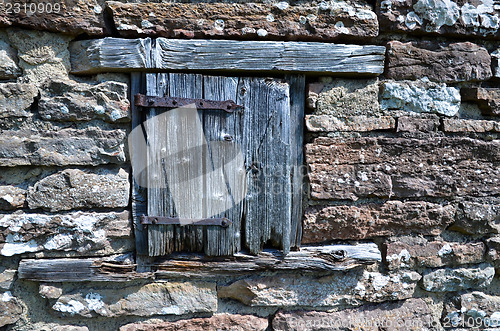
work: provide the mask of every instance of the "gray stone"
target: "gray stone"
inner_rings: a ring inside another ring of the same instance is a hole
[[[26,196],[26,190],[15,186],[0,186],[0,210],[11,210],[23,207],[25,202]]]
[[[34,209],[40,208],[54,212],[59,211],[75,209],[106,208],[115,208],[128,206],[130,191],[129,174],[124,168],[115,168],[113,169],[83,170],[75,169],[67,169],[42,179],[29,189],[27,200],[29,208]]]
[[[41,165],[45,166],[88,165],[97,165],[111,163],[121,163],[125,161],[124,144],[126,132],[121,129],[108,130],[95,127],[89,127],[82,129],[74,129],[70,128],[49,132],[24,129],[22,130],[4,131],[0,133],[0,166]]]
[[[475,202],[465,201],[460,204],[455,222],[449,229],[457,231],[467,234],[477,235],[491,233],[500,233],[500,225],[499,221],[500,217],[500,199],[490,199],[479,202]]]
[[[315,108],[314,115],[330,115],[338,117],[353,116],[380,116],[381,114],[379,107],[379,86],[378,79],[359,80],[357,79],[335,79],[331,82],[324,78],[324,82],[308,84],[308,100],[311,108]]]
[[[115,254],[134,250],[134,242],[131,223],[128,212],[114,213],[86,213],[79,212],[61,215],[31,214],[0,214],[0,256],[11,256],[19,254],[39,252],[40,256],[48,257],[69,256],[94,256]]]
[[[389,269],[428,267],[433,268],[445,266],[454,266],[466,264],[476,264],[484,261],[485,246],[483,242],[471,243],[460,243],[437,241],[428,241],[424,238],[412,237],[398,237],[386,243],[386,261]]]
[[[14,279],[17,270],[9,269],[0,266],[0,290],[4,290],[6,291],[11,289]]]
[[[500,327],[500,296],[496,296],[488,295],[477,291],[469,293],[465,293],[457,296],[446,302],[445,305],[443,322],[448,322],[448,324],[455,324],[455,326],[465,326],[469,329],[475,328],[477,329],[481,329],[485,327]]]
[[[298,307],[340,307],[357,306],[365,302],[380,302],[388,300],[399,300],[411,297],[415,289],[417,281],[422,277],[414,272],[384,274],[357,269],[347,272],[339,272],[329,276],[317,277],[290,275],[245,279],[237,281],[227,286],[221,286],[218,290],[219,297],[235,299],[249,306]]]
[[[8,291],[0,294],[0,327],[16,323],[20,318],[23,313],[23,308],[19,300],[12,296],[11,292]]]
[[[452,223],[455,212],[454,206],[450,205],[443,206],[426,202],[413,202],[389,201],[381,205],[375,204],[363,204],[356,206],[343,205],[337,206],[318,206],[306,208],[303,224],[303,230],[302,243],[307,244],[324,242],[336,239],[350,239],[355,240],[386,236],[415,234],[428,235],[439,235],[448,225]]]
[[[10,79],[15,78],[20,75],[21,75],[21,71],[17,64],[17,59],[16,52],[6,41],[2,40],[2,36],[0,33],[0,79]]]
[[[201,282],[159,282],[142,285],[136,285],[116,284],[112,286],[101,287],[95,284],[91,287],[81,288],[74,290],[64,291],[55,303],[51,304],[53,310],[67,316],[80,316],[89,318],[97,316],[111,317],[130,316],[141,316],[145,317],[157,315],[179,315],[199,313],[214,313],[217,309],[217,295],[215,283]]]
[[[306,126],[309,131],[314,132],[324,132],[347,131],[360,131],[362,132],[378,130],[387,130],[395,128],[395,121],[393,117],[386,116],[380,117],[357,116],[347,117],[336,117],[328,115],[306,115]]]
[[[494,267],[487,263],[483,263],[475,267],[461,268],[447,268],[427,271],[423,277],[423,287],[426,291],[435,292],[451,292],[474,288],[486,288],[493,280],[495,273]]]
[[[461,90],[462,100],[476,103],[483,114],[488,115],[496,116],[500,116],[500,88],[484,88],[476,87],[474,88],[462,88]]]
[[[40,85],[47,79],[56,79],[58,78],[67,79],[70,68],[69,53],[68,49],[69,43],[72,38],[66,35],[37,31],[10,29],[7,32],[12,46],[18,50],[19,65],[23,70],[23,74],[22,81]]]
[[[41,98],[38,106],[39,112],[42,118],[47,120],[68,121],[85,121],[97,118],[110,122],[122,121],[126,121],[130,119],[129,106],[130,106],[127,94],[128,86],[123,83],[110,81],[94,85],[67,80],[52,80],[45,83],[41,90]]]
[[[423,118],[415,116],[404,116],[398,117],[397,122],[397,132],[433,132],[437,131],[440,125],[440,119],[435,115],[431,115],[436,117],[430,118]]]
[[[387,81],[382,84],[381,103],[382,109],[389,110],[403,110],[420,113],[435,113],[447,116],[454,116],[459,111],[461,99],[460,90],[454,87],[448,87],[444,84],[435,83],[422,79],[423,80],[415,81],[391,82]]]
[[[488,261],[492,262],[497,270],[497,272],[500,268],[500,236],[496,236],[490,238],[486,240],[486,244],[487,244],[489,250],[487,255],[488,257]]]
[[[31,111],[31,107],[34,102],[35,97],[37,97],[39,92],[36,86],[30,84],[14,83],[4,83],[0,85],[0,118],[15,117],[27,117],[32,115]]]
[[[262,318],[251,315],[227,314],[217,314],[208,318],[195,318],[171,322],[163,321],[155,323],[134,323],[125,325],[120,328],[120,331],[176,331],[180,330],[199,331],[203,331],[208,330],[213,331],[217,330],[254,331],[263,331],[267,330],[269,324],[267,318]]]
[[[433,326],[436,322],[431,309],[423,299],[412,298],[401,302],[393,302],[374,305],[364,305],[358,308],[342,310],[337,312],[299,311],[285,312],[281,311],[277,313],[272,322],[273,330],[278,331],[314,331],[337,330],[381,330],[380,326],[385,330],[411,330],[430,330],[435,330]]]

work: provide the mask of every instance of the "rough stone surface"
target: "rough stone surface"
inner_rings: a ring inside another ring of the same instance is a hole
[[[234,330],[243,331],[263,331],[267,330],[269,322],[266,318],[261,318],[251,315],[227,314],[218,314],[208,318],[196,318],[185,320],[181,320],[174,322],[142,323],[134,323],[125,325],[120,328],[120,331],[174,331],[181,330],[198,331],[213,330],[230,331]]]
[[[477,103],[483,114],[487,115],[500,116],[500,88],[482,88],[461,88],[462,101],[469,101]]]
[[[465,201],[461,203],[456,216],[454,224],[449,228],[466,234],[478,235],[492,233],[500,233],[500,199],[490,199],[480,202],[475,202]]]
[[[447,87],[446,84],[440,84],[431,82],[426,79],[416,81],[392,82],[389,81],[382,84],[381,103],[382,110],[403,110],[420,113],[435,113],[447,116],[455,116],[459,110],[461,99],[459,89],[452,87]]]
[[[314,132],[350,131],[362,131],[387,130],[395,128],[395,119],[389,116],[379,117],[356,116],[340,118],[327,115],[306,115],[306,126],[309,131]]]
[[[63,215],[27,214],[0,214],[0,256],[11,256],[24,253],[41,252],[41,255],[49,257],[56,256],[93,256],[120,253],[134,250],[134,241],[131,233],[132,229],[128,212],[114,213],[86,213],[78,212]]]
[[[19,187],[11,186],[0,186],[0,210],[11,210],[23,207],[25,202],[26,196],[27,191]]]
[[[23,312],[23,308],[18,299],[12,296],[11,292],[7,291],[7,292],[0,293],[0,327],[7,325],[16,323],[20,318]]]
[[[47,166],[54,165],[58,166],[71,165],[95,165],[111,163],[121,163],[125,161],[124,145],[125,131],[120,129],[107,130],[96,127],[88,127],[80,129],[71,128],[48,132],[41,130],[21,130],[9,131],[5,130],[0,133],[0,166],[41,165]]]
[[[472,292],[459,295],[446,303],[445,306],[443,322],[448,322],[448,324],[455,324],[452,326],[461,326],[465,324],[468,328],[477,328],[481,329],[488,326],[492,327],[496,327],[500,326],[500,297],[488,295],[477,291]]]
[[[494,277],[495,273],[494,267],[487,263],[483,263],[475,267],[461,268],[447,268],[427,271],[423,276],[422,281],[422,286],[426,291],[435,292],[451,292],[474,288],[485,288],[491,283]]]
[[[376,325],[388,330],[434,330],[433,325],[435,322],[431,309],[423,299],[412,298],[401,302],[395,302],[372,305],[367,305],[357,308],[333,312],[306,311],[278,312],[272,322],[273,330],[278,331],[307,331],[340,330],[376,330],[372,327]]]
[[[22,82],[27,82],[40,85],[47,79],[56,79],[58,78],[67,79],[70,68],[70,64],[68,47],[71,38],[64,35],[38,31],[20,30],[10,30],[9,28],[8,33],[9,39],[13,47],[18,50],[19,64],[23,71]]]
[[[398,117],[397,122],[397,132],[434,132],[438,130],[440,123],[439,117],[435,116],[431,118],[423,118],[412,116],[404,116]]]
[[[19,0],[14,3],[19,4],[20,10],[5,6],[0,7],[0,27],[9,27],[22,26],[20,27],[36,30],[43,30],[75,35],[84,34],[96,36],[108,33],[104,20],[104,2],[96,0],[77,1],[71,0],[53,2],[44,2],[45,7],[35,9],[29,5],[40,3],[27,0]],[[50,3],[51,7],[47,6]]]
[[[481,0],[476,2],[453,1],[447,0],[406,0],[402,1],[384,0],[377,1],[377,11],[380,22],[380,27],[381,31],[389,32],[398,31],[409,33],[414,32],[420,34],[424,33],[431,34],[439,33],[440,35],[486,37],[500,37],[499,26],[499,18],[500,12],[493,2]]]
[[[452,205],[443,206],[426,202],[410,202],[390,201],[381,205],[371,204],[356,206],[319,206],[306,209],[303,224],[303,231],[302,244],[323,242],[336,239],[364,239],[382,236],[417,234],[426,235],[439,235],[453,220],[455,209]]]
[[[38,89],[34,85],[18,83],[4,83],[0,85],[0,118],[13,117],[23,117],[32,116],[31,107],[34,102],[34,98],[38,96]]]
[[[397,41],[392,41],[388,43],[388,55],[386,65],[386,74],[388,78],[398,80],[413,80],[427,77],[432,81],[447,83],[488,80],[492,76],[491,67],[491,59],[487,50],[475,44],[468,42],[458,43],[454,43],[447,45],[442,45],[434,43],[404,43]]]
[[[18,61],[15,49],[10,46],[6,41],[6,39],[0,32],[0,79],[10,79],[15,78],[21,74],[21,70],[18,65]]]
[[[358,306],[365,301],[372,302],[380,302],[388,300],[399,300],[411,297],[414,291],[417,282],[422,277],[415,272],[397,273],[385,275],[380,273],[357,269],[346,273],[339,272],[332,275],[316,278],[312,277],[291,275],[283,276],[264,277],[260,278],[240,280],[226,286],[219,287],[218,295],[222,298],[231,298],[250,306],[299,307],[339,307]]]
[[[130,192],[129,173],[124,169],[103,169],[94,171],[74,169],[67,169],[45,178],[36,183],[34,187],[29,190],[27,200],[29,208],[34,209],[40,208],[54,212],[59,211],[75,209],[104,208],[112,208],[125,207],[128,205]]]
[[[131,37],[146,35],[150,36],[202,38],[216,37],[233,38],[248,38],[308,40],[331,40],[341,36],[358,37],[373,37],[378,35],[378,21],[369,4],[362,1],[325,2],[319,6],[314,3],[307,3],[291,5],[287,2],[280,2],[273,5],[265,3],[231,3],[227,4],[219,3],[153,3],[127,4],[112,1],[107,4],[111,8],[115,25],[118,31],[122,36]]]
[[[488,261],[492,261],[494,265],[497,270],[497,272],[500,267],[500,236],[497,236],[487,239],[486,243],[489,250],[488,253]]]
[[[5,267],[0,266],[0,290],[2,290],[6,291],[11,289],[14,279],[16,272],[17,271],[13,269],[9,269]]]
[[[50,80],[42,87],[41,94],[41,98],[38,105],[38,109],[42,118],[46,120],[69,121],[85,121],[97,118],[105,120],[109,122],[125,121],[130,119],[129,108],[129,104],[127,92],[128,86],[123,83],[111,81],[93,85],[66,80]]]
[[[313,83],[308,85],[307,103],[309,108],[314,109],[314,115],[330,115],[338,117],[353,116],[375,116],[380,115],[378,96],[379,96],[379,84],[377,79],[362,80],[354,79],[339,79],[329,80],[324,77],[323,82]]]
[[[94,286],[87,288],[81,288],[66,291],[51,305],[53,310],[65,316],[80,316],[89,318],[97,316],[113,317],[128,316],[180,315],[198,313],[212,313],[217,311],[217,297],[215,283],[201,282],[169,282],[165,283],[152,283],[144,285],[117,285],[105,287]]]
[[[476,264],[484,262],[485,246],[482,242],[472,243],[458,243],[438,241],[428,241],[424,238],[412,237],[399,237],[386,244],[386,261],[389,269],[409,268],[428,267],[433,268],[445,266],[453,266],[467,264]]]
[[[473,132],[477,133],[494,132],[500,132],[500,122],[496,121],[486,120],[478,120],[456,119],[443,119],[443,130],[446,132]]]
[[[499,194],[498,178],[500,169],[494,165],[500,158],[500,141],[494,140],[490,142],[466,138],[443,138],[439,137],[426,139],[388,138],[321,138],[315,138],[311,144],[306,144],[306,161],[310,168],[309,177],[311,188],[311,196],[315,199],[344,199],[355,200],[366,197],[375,197],[388,198],[464,196],[483,196]]]

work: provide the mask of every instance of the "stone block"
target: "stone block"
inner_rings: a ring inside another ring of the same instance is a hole
[[[104,129],[92,126],[88,126],[80,129],[69,128],[51,131],[28,129],[14,130],[10,131],[6,130],[0,133],[0,166],[8,167],[26,165],[60,166],[75,165],[96,165],[112,163],[116,164],[123,163],[125,159],[124,144],[126,136],[125,130],[119,129]]]
[[[14,186],[0,186],[0,210],[13,210],[24,206],[26,197],[27,191],[21,188]]]
[[[36,86],[30,84],[16,83],[0,83],[0,118],[17,117],[25,117],[32,116],[31,110],[35,97],[37,97],[39,92]]]
[[[0,33],[0,79],[12,79],[17,77],[22,74],[21,70],[18,65],[18,61],[15,49],[8,44],[6,36]]]
[[[127,207],[129,202],[130,189],[129,176],[128,172],[122,168],[114,168],[112,169],[84,170],[74,169],[67,169],[44,178],[37,182],[28,192],[27,201],[29,208],[34,209],[39,208],[53,212],[76,209],[107,208],[112,208]]]
[[[431,42],[419,43],[412,42],[404,43],[397,41],[391,41],[388,45],[386,68],[386,74],[387,78],[397,80],[413,80],[426,77],[433,81],[445,83],[452,83],[474,81],[482,81],[490,79],[492,76],[490,55],[486,49],[470,42],[454,43],[447,45],[443,45]]]
[[[127,324],[121,327],[119,331],[170,331],[185,330],[194,331],[217,330],[257,331],[266,331],[269,323],[267,319],[251,315],[227,314],[217,314],[213,316],[205,318],[194,318],[185,320],[181,320],[173,322],[141,323],[135,323]]]
[[[130,120],[128,93],[128,87],[125,83],[110,81],[101,83],[94,85],[67,80],[52,80],[45,83],[41,90],[41,97],[38,105],[38,109],[41,116],[45,120],[68,121],[86,121],[98,118],[110,122],[120,121],[121,122]]]
[[[38,252],[39,256],[49,257],[66,256],[95,256],[115,254],[134,250],[134,241],[132,233],[132,226],[128,212],[92,213],[77,212],[63,215],[29,214],[0,214],[0,256],[11,256],[21,254]]]
[[[460,268],[448,268],[432,270],[427,271],[423,276],[422,281],[422,286],[426,291],[435,292],[454,292],[474,288],[474,289],[487,287],[493,280],[495,274],[495,270],[493,266],[487,263],[482,263],[482,264],[475,266]]]
[[[4,327],[4,326],[16,323],[21,317],[23,313],[23,308],[20,302],[17,298],[13,297],[11,292],[7,291],[0,294],[0,327]]]
[[[443,119],[443,130],[446,132],[473,132],[475,133],[500,132],[500,122],[496,121],[486,120],[479,120],[457,119]]]
[[[417,283],[421,276],[415,272],[384,274],[358,269],[347,272],[338,272],[328,276],[319,277],[291,275],[285,275],[239,280],[227,286],[222,286],[218,288],[219,297],[235,299],[249,306],[272,307],[341,307],[358,306],[366,302],[380,302],[390,300],[401,300],[412,296]]]
[[[395,128],[395,122],[394,118],[389,116],[377,117],[360,116],[342,117],[335,117],[328,115],[306,115],[306,126],[309,131],[314,132],[325,132],[348,131],[358,131],[363,132],[379,130],[389,130]]]
[[[215,283],[201,282],[181,282],[171,281],[169,282],[161,282],[138,285],[117,284],[105,286],[94,284],[90,287],[81,287],[74,289],[63,289],[63,293],[55,302],[50,300],[52,310],[62,315],[70,317],[75,316],[90,318],[99,316],[108,317],[140,316],[147,317],[158,315],[182,315],[200,313],[214,313],[217,309],[217,296]]]
[[[439,235],[453,220],[455,209],[452,205],[443,206],[426,202],[411,202],[389,201],[381,205],[371,204],[356,206],[317,206],[306,209],[303,224],[303,232],[302,243],[307,244],[323,242],[338,239],[346,240],[348,239],[355,240],[386,236],[417,234],[426,235]]]
[[[392,82],[388,81],[382,83],[381,102],[381,108],[385,110],[402,110],[419,113],[434,113],[447,116],[453,116],[457,114],[460,108],[461,99],[459,89],[454,87],[448,87],[444,84],[434,83],[424,79],[417,81]]]
[[[348,0],[334,3],[326,2],[319,4],[310,2],[291,4],[283,1],[272,4],[262,3],[183,3],[125,3],[114,1],[107,2],[113,14],[114,25],[122,37],[136,37],[146,35],[152,37],[225,38],[256,39],[321,40],[333,40],[346,36],[359,38],[374,37],[378,35],[378,24],[377,17],[368,2]]]
[[[314,109],[314,115],[331,115],[337,117],[360,116],[381,116],[382,114],[379,108],[379,84],[378,79],[337,79],[329,80],[325,78],[323,82],[308,84],[308,100],[310,107]]]
[[[483,114],[488,115],[496,116],[500,116],[500,88],[486,88],[477,87],[473,88],[461,88],[462,101],[467,101],[476,102]]]
[[[475,2],[468,2],[452,0],[405,0],[401,1],[389,0],[377,0],[377,12],[380,22],[380,27],[381,31],[388,32],[398,31],[407,33],[424,34],[437,34],[449,36],[495,38],[500,38],[499,25],[499,18],[500,12],[493,2],[482,0]]]
[[[46,79],[68,79],[68,74],[71,68],[70,64],[68,47],[69,43],[72,38],[66,35],[37,31],[10,29],[8,31],[9,39],[13,47],[18,50],[19,64],[23,71],[22,82],[32,83],[38,86],[42,84]]]
[[[498,220],[500,219],[500,200],[496,198],[489,199],[482,199],[482,201],[464,201],[460,203],[455,220],[450,229],[471,235],[482,235],[490,233],[500,233],[500,224]]]
[[[386,262],[389,269],[430,267],[434,268],[446,266],[454,266],[468,264],[477,264],[484,261],[485,247],[484,243],[480,242],[474,243],[466,243],[435,241],[429,241],[423,238],[415,237],[398,237],[386,243]]]
[[[13,8],[9,11],[7,6],[0,7],[0,27],[10,27],[21,26],[24,28],[42,31],[49,31],[73,35],[77,35],[84,34],[92,36],[98,36],[109,33],[104,20],[104,13],[103,2],[97,0],[77,1],[70,0],[55,2],[43,2],[43,7],[36,7],[33,5],[40,3],[27,0],[19,0],[14,3],[19,4],[19,12]]]
[[[434,115],[434,117],[430,118],[423,118],[415,116],[404,116],[398,117],[397,122],[397,131],[400,132],[435,132],[439,129],[440,121],[438,117]]]
[[[289,312],[281,311],[277,313],[272,322],[273,330],[280,331],[306,331],[341,330],[366,330],[370,329],[374,326],[378,329],[380,328],[376,326],[387,328],[387,330],[403,330],[404,327],[411,327],[415,330],[433,330],[436,322],[431,309],[423,299],[412,298],[401,302],[393,302],[374,305],[364,305],[358,308],[341,310],[336,312],[304,311],[293,311]]]
[[[468,329],[475,329],[496,330],[488,327],[496,327],[500,326],[500,297],[489,295],[478,291],[474,291],[469,293],[460,294],[445,303],[445,304],[442,322],[452,326],[464,326]]]

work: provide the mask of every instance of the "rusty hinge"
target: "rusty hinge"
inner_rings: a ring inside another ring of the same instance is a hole
[[[149,224],[157,225],[208,225],[215,226],[228,227],[232,222],[228,219],[224,217],[222,218],[217,218],[195,219],[183,219],[172,217],[150,216],[142,215],[140,219],[142,225],[151,225]]]
[[[168,108],[177,108],[192,104],[195,104],[197,109],[212,110],[223,110],[229,113],[231,113],[237,110],[242,110],[244,107],[236,104],[233,100],[220,101],[212,100],[201,99],[197,99],[174,97],[168,97],[148,96],[141,94],[135,94],[135,106],[155,108],[153,107]]]

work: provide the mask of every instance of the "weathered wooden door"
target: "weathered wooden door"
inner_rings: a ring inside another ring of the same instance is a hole
[[[210,256],[220,256],[231,255],[245,248],[252,253],[258,253],[266,244],[287,251],[296,244],[300,213],[300,175],[297,168],[302,162],[302,135],[303,77],[291,79],[298,95],[291,95],[291,80],[263,78],[219,77],[194,74],[168,73],[146,74],[146,94],[152,96],[165,96],[223,101],[232,100],[244,108],[231,113],[223,110],[198,110],[187,107],[175,109],[153,108],[145,110],[144,128],[147,139],[147,210],[148,216],[178,217],[186,223],[179,225],[149,225],[147,231],[150,257],[164,255],[177,251],[203,252]],[[219,218],[228,218],[232,223],[227,227],[208,225],[190,225],[189,219]]]

